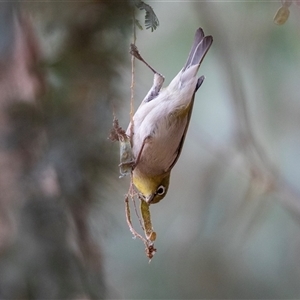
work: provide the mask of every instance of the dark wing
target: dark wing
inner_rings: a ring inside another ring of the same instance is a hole
[[[187,117],[187,123],[181,139],[177,149],[175,153],[175,158],[171,165],[169,167],[167,171],[169,171],[173,168],[176,163],[177,162],[182,150],[186,135],[189,125],[192,112],[194,103],[195,93],[194,94],[192,100],[190,103],[190,108]]]
[[[192,77],[197,75],[192,72],[191,74],[188,69],[193,66],[198,65],[198,67],[195,71],[196,73],[200,65],[211,45],[213,41],[212,36],[205,36],[203,31],[200,27],[195,34],[194,41],[191,49],[186,63],[182,70],[182,74],[181,79],[183,81],[188,80]],[[193,96],[189,105],[190,105],[187,117],[187,123],[181,139],[177,149],[175,153],[175,159],[167,170],[169,171],[173,168],[177,161],[181,153],[190,121],[191,116],[194,103],[195,95],[196,92],[201,85],[204,80],[204,76],[201,76],[198,80]]]

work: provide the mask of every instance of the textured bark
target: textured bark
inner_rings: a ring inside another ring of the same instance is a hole
[[[79,299],[103,298],[105,294],[105,287],[100,246],[92,239],[88,222],[89,212],[95,202],[94,190],[101,184],[101,174],[105,173],[109,167],[109,157],[105,153],[107,130],[112,119],[106,110],[112,98],[118,98],[111,82],[117,77],[116,65],[122,63],[122,53],[126,40],[126,25],[130,19],[130,7],[126,1],[113,5],[108,2],[94,2],[85,3],[80,2],[69,4],[25,4],[21,6],[9,3],[1,3],[0,20],[0,187],[0,299]],[[47,33],[50,27],[50,32],[63,33],[62,37],[54,39],[58,51],[46,49],[50,38]],[[108,31],[112,32],[110,41],[115,42],[115,33],[122,37],[114,51],[104,37]],[[57,85],[52,84],[51,75]]]

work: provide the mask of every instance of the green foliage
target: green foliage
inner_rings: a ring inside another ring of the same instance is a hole
[[[134,0],[134,4],[137,8],[141,10],[145,10],[145,25],[146,29],[151,29],[152,33],[159,25],[159,21],[152,7],[144,2],[140,0]],[[140,23],[136,20],[135,21],[137,26],[141,29],[142,29],[142,27]]]

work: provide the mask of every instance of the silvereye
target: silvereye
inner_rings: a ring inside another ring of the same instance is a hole
[[[140,105],[134,115],[133,122],[129,124],[126,134],[131,138],[132,149],[135,160],[132,170],[133,183],[138,191],[141,198],[149,204],[157,203],[164,198],[168,190],[170,178],[170,174],[180,155],[182,149],[189,124],[193,107],[195,94],[204,80],[204,75],[197,79],[197,73],[201,63],[211,45],[213,40],[212,36],[205,36],[203,31],[200,27],[196,32],[193,44],[186,63],[182,69],[171,82],[168,87],[161,89],[164,79],[164,77],[157,72],[145,62],[136,49],[131,50],[132,55],[145,63],[154,73],[154,82],[152,87],[145,98]]]

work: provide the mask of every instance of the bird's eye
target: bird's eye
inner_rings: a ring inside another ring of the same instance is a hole
[[[157,188],[156,193],[156,194],[161,195],[163,195],[165,192],[165,187],[162,185],[161,185]]]

